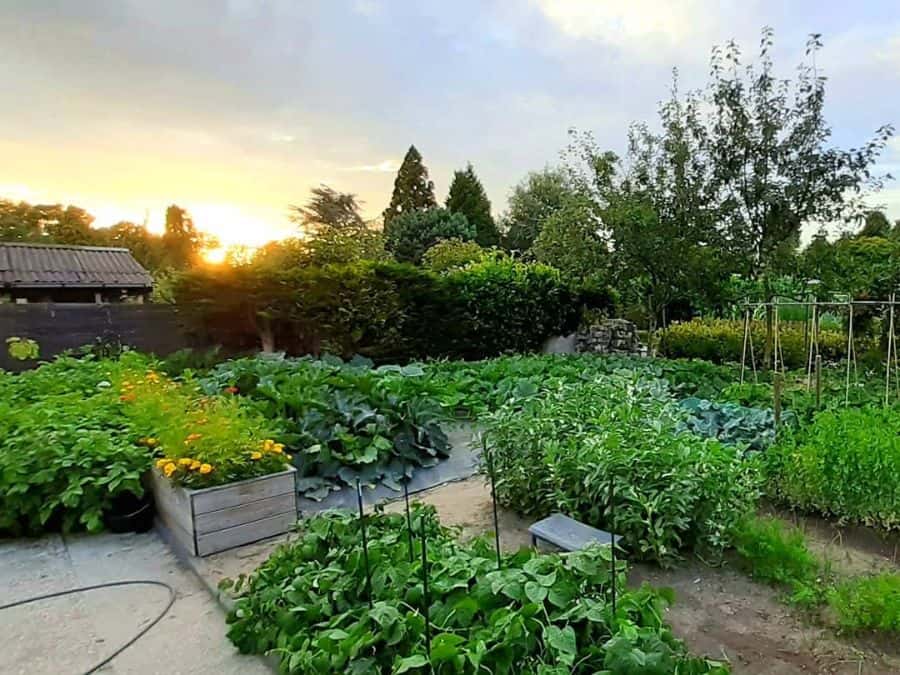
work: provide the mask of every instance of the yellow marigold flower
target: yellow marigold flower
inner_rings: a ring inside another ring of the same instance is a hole
[[[155,437],[151,437],[146,439],[146,444],[148,447],[153,448],[157,446],[158,444],[158,439],[154,438]]]
[[[202,463],[198,460],[193,460],[190,465],[189,468],[190,470],[194,471],[198,469],[202,466]]]
[[[183,457],[178,460],[178,465],[181,466],[189,466],[194,460],[190,459],[192,458]]]
[[[198,419],[196,423],[201,425],[209,423],[208,422],[208,418],[204,417],[205,418]]]
[[[202,463],[198,471],[202,474],[208,474],[212,472],[213,471],[213,467],[209,464],[205,463]]]
[[[285,454],[286,459],[291,460],[292,460],[292,455],[290,454]]]
[[[263,446],[264,450],[269,451],[271,450],[275,442],[271,439],[267,439],[263,442]]]
[[[202,434],[198,433],[192,433],[187,436],[187,442],[191,442],[199,439],[202,438]]]
[[[251,460],[258,460],[262,458],[262,453],[258,451],[253,451],[250,456]]]
[[[156,464],[155,462],[157,468],[161,468],[165,465],[169,463],[171,461],[167,458],[159,458],[161,459],[157,459]]]
[[[278,453],[282,453],[284,449],[284,445],[281,443],[276,443],[272,446],[271,451],[277,454]]]
[[[170,477],[176,470],[176,466],[173,462],[169,462],[163,467],[163,471],[166,477]]]

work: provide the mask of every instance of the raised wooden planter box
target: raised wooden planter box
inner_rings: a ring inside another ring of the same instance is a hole
[[[286,471],[215,487],[193,490],[174,485],[156,469],[150,472],[158,516],[169,529],[176,540],[192,555],[203,556],[250,543],[288,531],[297,523],[297,495],[295,483],[296,468],[291,467]]]

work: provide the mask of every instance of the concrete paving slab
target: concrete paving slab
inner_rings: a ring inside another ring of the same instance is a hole
[[[191,571],[183,566],[155,532],[138,535],[86,535],[67,538],[51,536],[36,540],[14,540],[0,543],[0,604],[53,591],[127,579],[152,579],[166,582],[176,590],[176,601],[169,613],[141,639],[100,672],[122,675],[141,674],[252,675],[272,673],[261,659],[239,655],[225,636],[226,627],[222,610]],[[0,673],[35,675],[84,672],[115,650],[159,614],[169,599],[165,589],[147,586],[105,589],[49,600],[0,612],[0,631],[5,649],[0,650]]]

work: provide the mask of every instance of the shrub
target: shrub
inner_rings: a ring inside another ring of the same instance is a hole
[[[660,333],[659,352],[671,358],[699,358],[717,363],[740,362],[743,348],[744,330],[742,321],[716,319],[695,319],[689,322],[675,323]],[[808,361],[808,349],[805,344],[803,324],[779,324],[779,340],[785,364],[787,368],[805,368]],[[825,360],[840,360],[846,353],[847,337],[841,331],[819,330],[820,352]],[[758,364],[762,362],[765,346],[765,327],[762,322],[754,322],[751,329],[754,353]],[[750,359],[748,346],[747,364]]]
[[[584,522],[617,533],[634,557],[669,563],[682,551],[692,549],[717,556],[729,545],[732,528],[752,509],[757,495],[755,472],[740,459],[737,453],[714,440],[698,438],[679,429],[684,413],[674,404],[663,381],[643,381],[629,373],[617,373],[580,385],[561,385],[555,391],[503,409],[487,422],[486,437],[494,463],[498,498],[505,505],[527,515],[542,516],[558,510]],[[610,482],[615,496],[610,501]]]
[[[813,425],[791,434],[787,434],[766,453],[769,476],[769,488],[773,496],[796,508],[838,517],[842,521],[858,522],[890,529],[900,529],[900,421],[895,410],[874,406],[859,408],[834,409],[817,414]]]
[[[427,357],[454,357],[481,358],[509,351],[537,350],[548,336],[570,330],[577,324],[581,297],[552,268],[507,260],[485,261],[440,276],[409,265],[363,262],[354,264],[279,270],[227,270],[223,273],[197,272],[185,277],[178,300],[194,305],[203,330],[212,340],[234,348],[248,348],[263,324],[271,326],[278,346],[293,354],[330,352],[346,357],[361,354],[381,362],[400,362]]]
[[[471,263],[484,261],[491,254],[474,241],[465,241],[455,238],[440,241],[428,249],[423,255],[422,266],[435,273],[440,273],[462,268]]]
[[[425,210],[415,210],[395,216],[385,225],[385,245],[398,261],[417,264],[421,262],[423,254],[431,247],[440,241],[454,238],[466,241],[473,240],[476,235],[476,228],[460,213],[451,212],[446,209],[438,207]]]

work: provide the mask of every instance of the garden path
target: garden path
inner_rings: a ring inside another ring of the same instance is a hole
[[[99,672],[115,674],[262,675],[272,670],[260,659],[239,655],[225,637],[224,613],[197,578],[179,562],[155,532],[137,535],[103,534],[0,541],[0,605],[29,597],[71,588],[127,579],[155,579],[174,587],[177,599],[167,615],[138,641]],[[162,611],[169,599],[165,588],[139,586],[96,590],[0,611],[0,633],[3,647],[0,651],[0,672],[11,675],[35,675],[84,672],[107,657]]]

